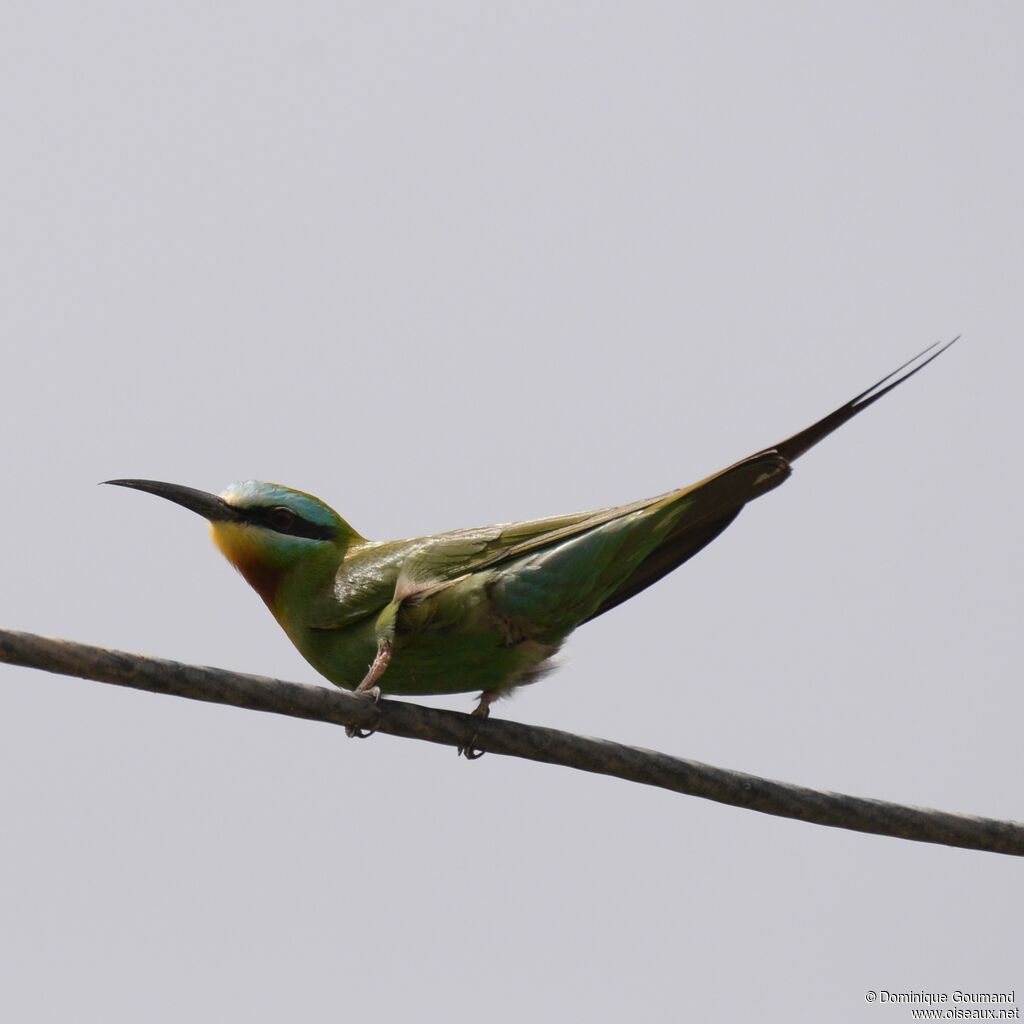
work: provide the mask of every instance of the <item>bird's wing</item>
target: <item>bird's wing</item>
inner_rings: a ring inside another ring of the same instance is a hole
[[[399,595],[403,597],[421,597],[437,588],[476,572],[483,571],[584,534],[609,522],[653,505],[667,496],[629,505],[549,518],[457,531],[425,539],[425,543],[403,565],[398,585]]]
[[[761,453],[691,486],[626,505],[542,519],[460,530],[424,538],[360,545],[340,566],[333,589],[310,605],[305,624],[312,629],[341,629],[382,612],[390,603],[420,602],[472,575],[558,548],[570,541],[599,533],[620,521],[628,526],[630,557],[622,562],[621,569],[608,565],[601,590],[610,602],[619,588],[629,586],[627,578],[646,558],[656,559],[658,549],[686,525],[701,547],[725,526],[713,526],[726,515],[731,519],[743,504],[781,482],[788,473],[788,464],[774,452]],[[572,584],[572,571],[562,580],[551,562],[545,562],[545,575],[555,590]],[[579,551],[584,561],[589,557],[585,548]]]
[[[636,538],[642,546],[649,535],[650,550],[643,557],[653,556],[664,542],[683,531],[692,534],[695,553],[730,523],[742,505],[782,482],[789,473],[788,463],[773,451],[760,453],[695,484],[650,499],[591,512],[439,535],[410,557],[403,566],[397,586],[397,596],[422,598],[469,574],[495,568],[563,544],[630,517],[637,523]],[[650,530],[651,523],[664,521],[669,523],[667,538],[664,530]],[[673,553],[675,564],[679,564],[677,552]]]
[[[329,630],[341,629],[381,612],[394,601],[403,601],[462,577],[528,541],[543,536],[557,537],[573,526],[615,510],[602,511],[453,531],[442,534],[406,540],[361,543],[348,553],[339,568],[332,587],[312,602],[303,620],[309,628]]]
[[[616,510],[596,512],[452,531],[442,534],[405,540],[361,543],[350,550],[339,567],[331,588],[312,601],[304,617],[304,624],[313,629],[338,630],[379,614],[390,604],[406,600],[465,576],[507,552],[515,550],[530,540],[545,536],[555,539],[572,526]]]
[[[714,540],[737,518],[745,503],[741,503],[716,517],[705,517],[698,523],[685,516],[664,541],[657,545],[621,583],[611,591],[583,621],[588,621],[608,611],[644,590],[686,562]]]
[[[304,615],[304,625],[315,630],[339,630],[378,614],[394,600],[396,584],[403,563],[415,549],[416,541],[361,542],[350,549],[338,569],[332,586],[311,601]]]
[[[583,569],[594,570],[593,559],[609,531],[601,529],[622,520],[625,557],[609,560],[600,579],[601,598],[580,621],[591,619],[641,591],[697,553],[732,523],[745,504],[781,483],[789,475],[790,463],[837,428],[923,368],[957,339],[931,347],[879,382],[806,429],[691,486],[628,505],[558,517],[458,531],[414,540],[362,545],[341,565],[334,593],[314,604],[308,624],[315,628],[338,628],[383,610],[388,604],[423,600],[471,575],[559,548],[570,541],[592,535],[595,545],[580,544],[564,557],[533,559],[531,581],[547,588],[552,599],[571,592]]]

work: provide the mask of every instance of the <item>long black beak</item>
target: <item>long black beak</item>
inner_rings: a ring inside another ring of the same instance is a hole
[[[159,496],[193,511],[211,521],[237,521],[242,518],[236,510],[217,496],[197,489],[165,482],[135,479],[118,479],[102,482],[106,484],[120,486],[140,490]]]

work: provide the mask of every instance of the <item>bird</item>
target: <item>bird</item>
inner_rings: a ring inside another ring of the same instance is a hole
[[[407,697],[481,691],[473,715],[487,716],[494,701],[550,672],[554,657],[572,632],[632,598],[693,557],[729,527],[747,504],[775,489],[790,476],[792,463],[824,438],[925,367],[959,339],[934,344],[809,427],[694,484],[625,505],[578,513],[390,541],[369,541],[321,499],[294,488],[253,480],[234,483],[218,495],[181,485],[146,479],[114,479],[104,483],[147,492],[182,506],[207,519],[214,544],[257,593],[302,656],[329,682],[375,702],[382,693]],[[482,752],[463,746],[459,752],[472,759]],[[349,735],[369,734],[350,727]]]

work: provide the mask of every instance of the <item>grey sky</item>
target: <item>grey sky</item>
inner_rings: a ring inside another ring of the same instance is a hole
[[[35,4],[7,3],[0,14],[3,512],[0,624],[190,661],[316,681],[261,605],[211,547],[195,517],[158,500],[94,485],[113,476],[157,477],[217,491],[236,478],[274,479],[319,494],[370,537],[399,536],[624,502],[694,480],[812,421],[933,341],[963,331],[964,342],[820,448],[687,568],[575,635],[556,674],[496,708],[496,714],[641,745],[806,785],[977,814],[1021,818],[1021,454],[1024,18],[1019,4]],[[10,1021],[346,1020],[910,1020],[909,1010],[865,1004],[866,989],[1024,989],[1020,866],[1015,860],[826,830],[492,755],[469,765],[449,751],[383,737],[356,744],[335,729],[1,668],[0,1012]]]

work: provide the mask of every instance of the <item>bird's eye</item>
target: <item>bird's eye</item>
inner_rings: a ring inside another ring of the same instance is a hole
[[[274,530],[285,532],[295,525],[296,515],[289,509],[285,507],[276,507],[271,510],[269,517],[269,523]]]

